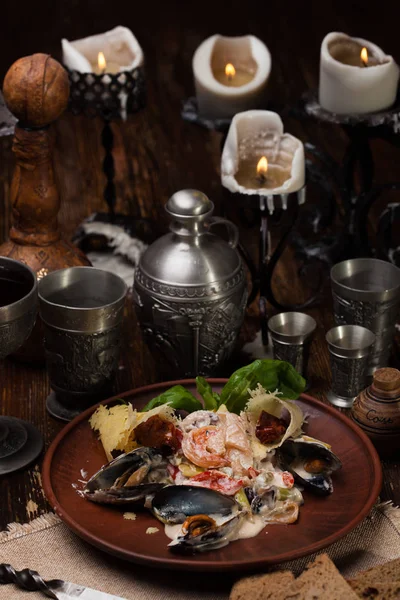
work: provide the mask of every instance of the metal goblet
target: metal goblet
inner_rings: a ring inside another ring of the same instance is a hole
[[[91,267],[73,267],[53,272],[39,282],[39,301],[40,313],[44,326],[44,334],[46,361],[52,392],[47,399],[47,409],[51,415],[65,421],[69,421],[86,408],[111,395],[113,382],[117,371],[121,342],[124,305],[127,287],[124,281],[115,274]]]
[[[28,266],[18,261],[0,256],[0,360],[19,349],[31,333],[36,319],[37,311],[37,286],[36,275]],[[41,435],[35,427],[29,423],[16,418],[0,416],[0,476],[24,467],[35,459],[40,453],[43,447],[43,440]]]

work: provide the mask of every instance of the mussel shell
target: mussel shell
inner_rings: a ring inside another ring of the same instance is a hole
[[[277,499],[277,490],[275,486],[271,486],[271,488],[265,491],[260,495],[254,497],[251,503],[251,512],[254,514],[262,514],[266,510],[271,510],[275,507]]]
[[[89,495],[101,490],[109,490],[119,478],[127,472],[133,473],[142,466],[146,465],[150,468],[159,465],[162,461],[162,455],[160,451],[154,448],[140,447],[126,454],[122,454],[101,468],[98,472],[93,475],[87,483],[84,490],[84,494]]]
[[[151,503],[151,509],[154,515],[163,523],[172,524],[183,523],[188,517],[200,514],[225,516],[233,514],[238,511],[239,507],[238,503],[232,498],[211,489],[187,485],[174,485],[165,487],[156,493]]]
[[[85,492],[85,496],[90,500],[97,503],[104,504],[124,505],[125,504],[144,506],[147,498],[153,495],[164,487],[164,484],[158,483],[148,483],[135,486],[128,486],[114,489],[96,490],[93,492]]]
[[[168,545],[172,552],[186,554],[191,554],[218,549],[228,545],[232,537],[239,527],[244,514],[238,513],[230,519],[226,521],[216,528],[196,536],[192,536],[188,533],[179,537]]]
[[[318,495],[329,495],[333,490],[331,473],[341,468],[342,464],[339,458],[327,447],[323,444],[316,441],[309,441],[301,439],[289,439],[284,442],[281,447],[276,450],[275,459],[277,464],[281,469],[289,471],[293,475],[295,482]],[[307,478],[298,473],[292,463],[299,460],[305,461],[320,458],[326,463],[326,467],[321,473],[313,474],[308,474]]]

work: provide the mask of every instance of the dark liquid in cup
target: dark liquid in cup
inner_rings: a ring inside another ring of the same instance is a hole
[[[22,279],[13,279],[6,277],[0,277],[0,307],[6,306],[18,301],[28,294],[32,288],[32,284]]]

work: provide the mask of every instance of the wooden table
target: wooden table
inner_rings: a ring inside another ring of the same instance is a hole
[[[290,118],[286,109],[295,104],[305,90],[317,88],[320,43],[326,32],[337,29],[357,34],[371,40],[399,59],[397,22],[393,10],[387,20],[375,19],[375,6],[367,4],[362,8],[348,2],[342,12],[339,3],[276,3],[229,2],[224,8],[211,2],[191,3],[168,2],[144,3],[136,13],[137,2],[106,5],[93,0],[57,4],[48,0],[40,3],[8,3],[9,23],[19,24],[2,32],[3,46],[0,56],[0,75],[4,75],[11,63],[21,56],[40,51],[60,57],[60,39],[65,37],[71,40],[110,29],[120,23],[132,29],[142,45],[146,58],[148,93],[147,109],[123,122],[112,123],[115,139],[116,182],[118,198],[117,210],[134,216],[153,218],[164,231],[167,225],[163,206],[171,194],[182,188],[199,188],[211,197],[220,215],[223,196],[219,171],[221,135],[183,121],[180,115],[182,101],[194,93],[190,60],[194,51],[203,39],[217,32],[233,35],[252,33],[266,42],[272,54],[273,66],[269,89],[272,104],[285,111],[285,129],[303,140],[311,142],[340,160],[345,149],[346,137],[339,127]],[[55,165],[62,201],[60,220],[65,236],[70,237],[80,222],[93,211],[106,209],[102,198],[104,179],[102,171],[101,122],[65,114],[56,125]],[[44,408],[49,386],[46,370],[6,360],[0,363],[0,409],[2,414],[23,418],[35,424],[45,436],[46,449],[63,425],[50,417]],[[50,509],[41,490],[40,461],[30,468],[0,479],[0,528],[13,521],[25,522]],[[122,359],[116,385],[116,393],[160,380],[160,371],[143,341],[132,310],[128,304]],[[329,387],[330,369],[324,334],[333,324],[329,285],[327,279],[319,304],[308,311],[317,321],[318,325],[309,366],[309,393],[323,400]],[[277,297],[284,301],[305,298],[307,293],[292,252],[287,250],[276,271],[273,281]],[[10,136],[0,139],[0,242],[7,237],[10,221],[9,188],[13,167]],[[378,140],[373,145],[377,181],[395,180],[400,157],[398,151]],[[400,465],[395,457],[383,463],[384,477],[382,499],[400,503]],[[241,334],[240,345],[253,336],[258,325],[257,306],[255,302],[249,309]],[[242,238],[255,254],[259,231],[242,230]],[[231,365],[225,366],[225,374],[243,359],[238,351]],[[273,245],[279,238],[280,228],[273,227]]]

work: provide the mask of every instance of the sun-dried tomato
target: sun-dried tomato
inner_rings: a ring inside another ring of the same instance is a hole
[[[281,419],[274,416],[270,414],[265,411],[262,411],[256,426],[256,437],[264,444],[268,444],[273,443],[277,441],[285,434],[287,427],[286,423]]]
[[[136,441],[143,446],[158,448],[163,448],[167,447],[172,449],[173,451],[177,451],[181,446],[181,438],[180,433],[174,424],[161,418],[159,415],[154,415],[137,426],[134,431]]]

